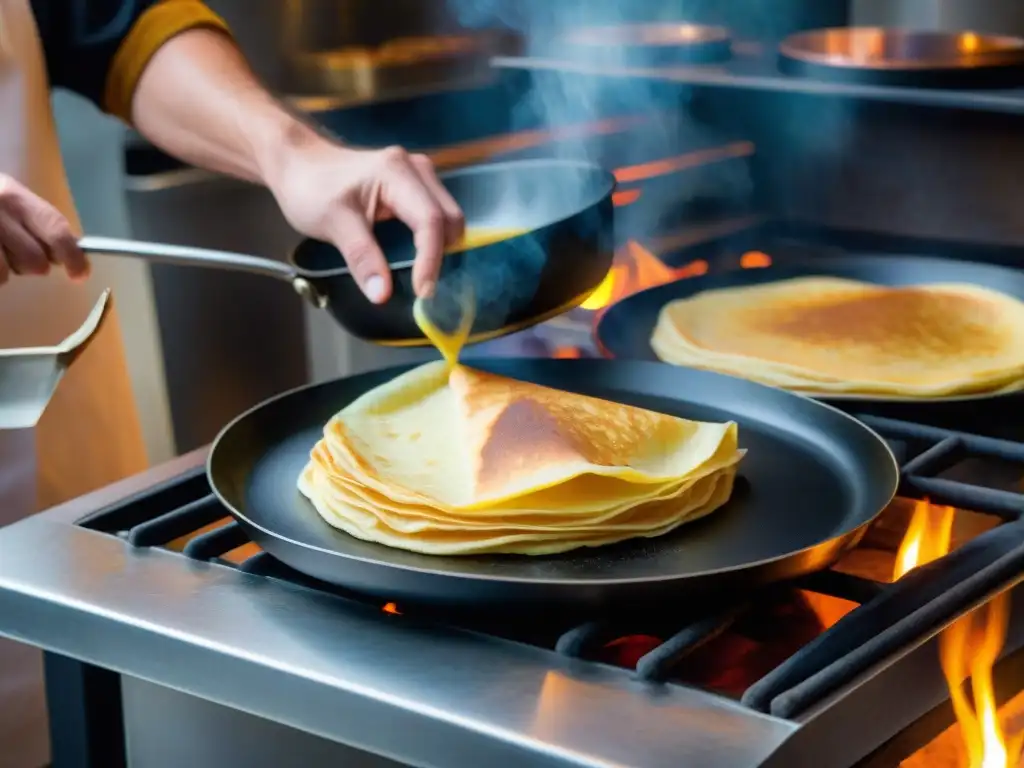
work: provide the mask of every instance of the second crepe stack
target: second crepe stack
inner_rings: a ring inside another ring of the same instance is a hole
[[[994,290],[964,284],[936,284],[894,288],[829,277],[807,277],[756,285],[712,290],[664,306],[651,339],[652,350],[665,362],[740,376],[766,384],[808,393],[926,398],[1012,391],[1024,386],[1024,303]]]

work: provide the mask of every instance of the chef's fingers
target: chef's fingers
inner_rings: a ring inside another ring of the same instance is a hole
[[[465,227],[465,221],[463,212],[458,204],[437,176],[433,162],[426,155],[418,154],[412,154],[409,159],[421,180],[441,207],[445,220],[445,245],[452,246],[456,244],[463,238]]]
[[[417,296],[428,297],[433,294],[439,272],[444,249],[446,221],[444,211],[438,201],[424,183],[406,152],[399,147],[387,149],[386,165],[381,183],[381,201],[413,231],[416,254],[413,272],[413,286]]]
[[[13,242],[7,246],[7,262],[14,271],[25,274],[47,274],[50,265],[40,265],[39,260],[40,248],[46,261],[64,266],[71,277],[78,278],[88,275],[89,266],[85,255],[79,248],[68,221],[55,207],[7,175],[0,175],[0,244],[4,244],[7,238],[13,238]]]
[[[26,230],[23,224],[26,200],[35,197],[28,189],[9,176],[0,174],[0,245],[6,253],[6,262],[9,269],[17,274],[44,274],[49,271],[49,264],[45,249],[40,242]]]
[[[68,275],[73,279],[85,278],[89,272],[89,263],[84,253],[78,246],[77,241],[66,218],[56,209],[37,197],[34,201],[26,201],[24,222],[29,232],[45,245],[48,259],[53,263],[64,267]]]
[[[91,270],[90,263],[84,252],[79,248],[76,237],[69,231],[55,236],[52,240],[48,241],[49,249],[49,255],[52,261],[64,267],[69,277],[74,280],[83,280],[89,276]]]
[[[353,207],[341,206],[333,214],[329,223],[330,240],[340,250],[358,285],[370,301],[376,304],[383,304],[391,296],[391,277],[387,262],[373,234],[371,226],[362,212]]]
[[[31,234],[19,221],[7,216],[0,219],[0,241],[7,252],[7,262],[12,272],[19,275],[47,275],[50,270],[50,264],[44,244]]]
[[[5,249],[0,244],[0,285],[6,283],[9,277],[10,273],[9,267],[7,261]]]

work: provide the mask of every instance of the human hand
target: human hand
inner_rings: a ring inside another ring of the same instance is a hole
[[[66,218],[52,205],[9,176],[0,173],[0,284],[6,282],[11,273],[19,275],[46,275],[54,264],[64,267],[70,277],[77,279],[87,277],[90,265],[83,252],[78,248],[77,241]]]
[[[423,155],[410,154],[398,147],[375,150],[349,149],[320,137],[282,153],[273,173],[268,175],[267,182],[289,223],[305,235],[333,243],[341,252],[364,294],[375,303],[384,303],[392,294],[392,281],[387,262],[372,232],[373,221],[397,217],[413,230],[416,253],[413,274],[413,285],[417,295],[425,297],[432,295],[438,276],[445,246],[455,244],[463,235],[464,219],[460,208],[438,179],[430,159]]]

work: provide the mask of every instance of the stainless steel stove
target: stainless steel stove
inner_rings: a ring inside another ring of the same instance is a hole
[[[55,768],[324,765],[513,766],[777,766],[819,768],[897,766],[954,721],[937,646],[950,623],[999,594],[1010,595],[1010,625],[994,675],[1001,701],[1024,690],[1024,449],[1024,422],[1016,415],[969,410],[937,415],[898,409],[862,417],[889,440],[902,466],[901,494],[856,549],[834,567],[799,582],[713,607],[667,603],[656,615],[593,616],[580,623],[553,616],[512,617],[440,615],[409,605],[382,604],[308,580],[258,550],[210,495],[200,450],[122,484],[0,530],[0,633],[44,649]],[[729,210],[643,240],[672,275],[741,268],[816,253],[874,250],[921,252],[1007,264],[1023,262],[1021,249],[843,231]],[[953,505],[952,553],[892,582],[898,550],[918,515],[935,513]],[[566,346],[584,356],[594,313],[580,310],[554,324],[495,343],[492,354],[552,354]]]
[[[551,616],[440,615],[409,605],[382,604],[311,581],[259,551],[210,494],[199,451],[123,484],[0,531],[0,632],[45,649],[55,766],[332,765],[345,761],[354,765],[805,766],[891,765],[918,749],[952,721],[936,640],[952,621],[1000,592],[1011,591],[1011,623],[996,676],[1005,698],[1024,688],[1024,592],[1015,588],[1024,574],[1024,422],[1004,414],[954,413],[942,417],[904,411],[861,416],[889,440],[904,470],[900,496],[855,550],[833,568],[791,585],[713,607],[668,603],[656,615],[594,616],[581,623]],[[736,216],[661,237],[660,262],[680,271],[703,259],[716,269],[742,268],[750,251],[776,259],[865,247],[862,236]],[[916,517],[943,509],[953,504],[952,553],[891,583],[899,548]],[[593,314],[581,310],[551,326],[506,339],[492,352],[545,354],[574,343],[583,356]],[[1017,249],[973,248],[971,256],[1011,264],[1021,256]],[[889,237],[887,250],[919,250],[923,244]],[[955,243],[940,249],[932,242],[930,252],[962,257]]]
[[[934,714],[949,697],[935,645],[939,634],[953,619],[1004,590],[1012,590],[1011,624],[996,677],[1013,693],[1024,683],[1024,591],[1015,588],[1024,573],[1023,444],[876,417],[864,417],[890,441],[903,466],[902,498],[892,505],[861,545],[836,566],[792,585],[699,611],[685,603],[667,604],[656,615],[606,617],[571,625],[552,617],[439,616],[408,606],[383,605],[310,581],[259,551],[210,495],[199,451],[116,486],[0,531],[0,632],[45,649],[56,766],[380,765],[459,766],[832,766],[875,765],[871,754],[927,720],[914,751],[950,721]],[[896,549],[924,493],[934,503],[957,506],[951,553],[890,583]]]
[[[554,616],[439,615],[410,605],[381,604],[307,579],[260,552],[217,504],[204,477],[202,451],[0,531],[0,633],[44,649],[55,768],[179,768],[183,766],[561,766],[863,768],[933,765],[919,750],[954,721],[939,653],[940,638],[954,620],[1004,594],[1010,602],[1009,627],[994,676],[1000,702],[1024,689],[1024,417],[966,409],[941,413],[895,410],[861,415],[891,443],[903,469],[900,497],[840,564],[798,582],[711,607],[667,603],[655,615],[593,616],[581,623]],[[635,102],[601,86],[601,105],[622,108],[585,137],[570,131],[539,142],[516,134],[486,156],[581,155],[619,169],[618,232],[656,257],[675,276],[743,267],[745,254],[765,254],[775,261],[812,252],[916,252],[1019,266],[1024,260],[1018,157],[1024,164],[1024,89],[957,91],[827,83],[781,76],[771,48],[737,34],[729,61],[657,69],[586,64],[538,57],[497,62],[532,70],[539,83],[550,73],[617,82],[670,111],[635,114]],[[592,355],[593,311],[580,310],[543,327],[483,346],[481,354]],[[894,579],[912,528],[945,513],[952,506],[951,553]],[[806,129],[827,132],[855,112],[860,121],[841,152],[823,154]],[[963,212],[944,213],[967,188],[972,202]],[[909,187],[928,187],[928,199],[912,197]]]

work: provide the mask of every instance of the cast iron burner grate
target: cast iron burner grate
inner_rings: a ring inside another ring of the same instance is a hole
[[[889,441],[901,465],[900,495],[961,508],[997,518],[1002,522],[960,546],[944,557],[915,569],[891,585],[829,568],[785,586],[856,604],[848,613],[739,692],[737,698],[747,707],[783,718],[797,718],[879,662],[1015,583],[1024,571],[1024,492],[1003,481],[990,488],[957,474],[956,468],[966,461],[984,465],[1024,467],[1024,444],[873,416],[860,417]],[[366,599],[301,575],[255,547],[235,521],[222,524],[227,514],[210,490],[204,470],[197,469],[78,521],[82,527],[123,538],[134,547],[173,547],[174,542],[195,533],[180,550],[184,557],[231,567],[251,575],[276,580],[362,602]],[[655,617],[659,631],[635,662],[636,675],[644,681],[678,683],[674,675],[679,665],[754,609],[748,602],[681,618]],[[603,663],[599,649],[607,647],[606,640],[643,634],[643,620],[599,617],[576,626],[525,622],[454,621],[465,628],[539,646],[588,663]],[[402,612],[433,620],[453,621],[448,616],[419,616],[414,607],[402,606]],[[227,556],[237,550],[248,556],[228,560]],[[389,604],[384,611],[399,612]]]

